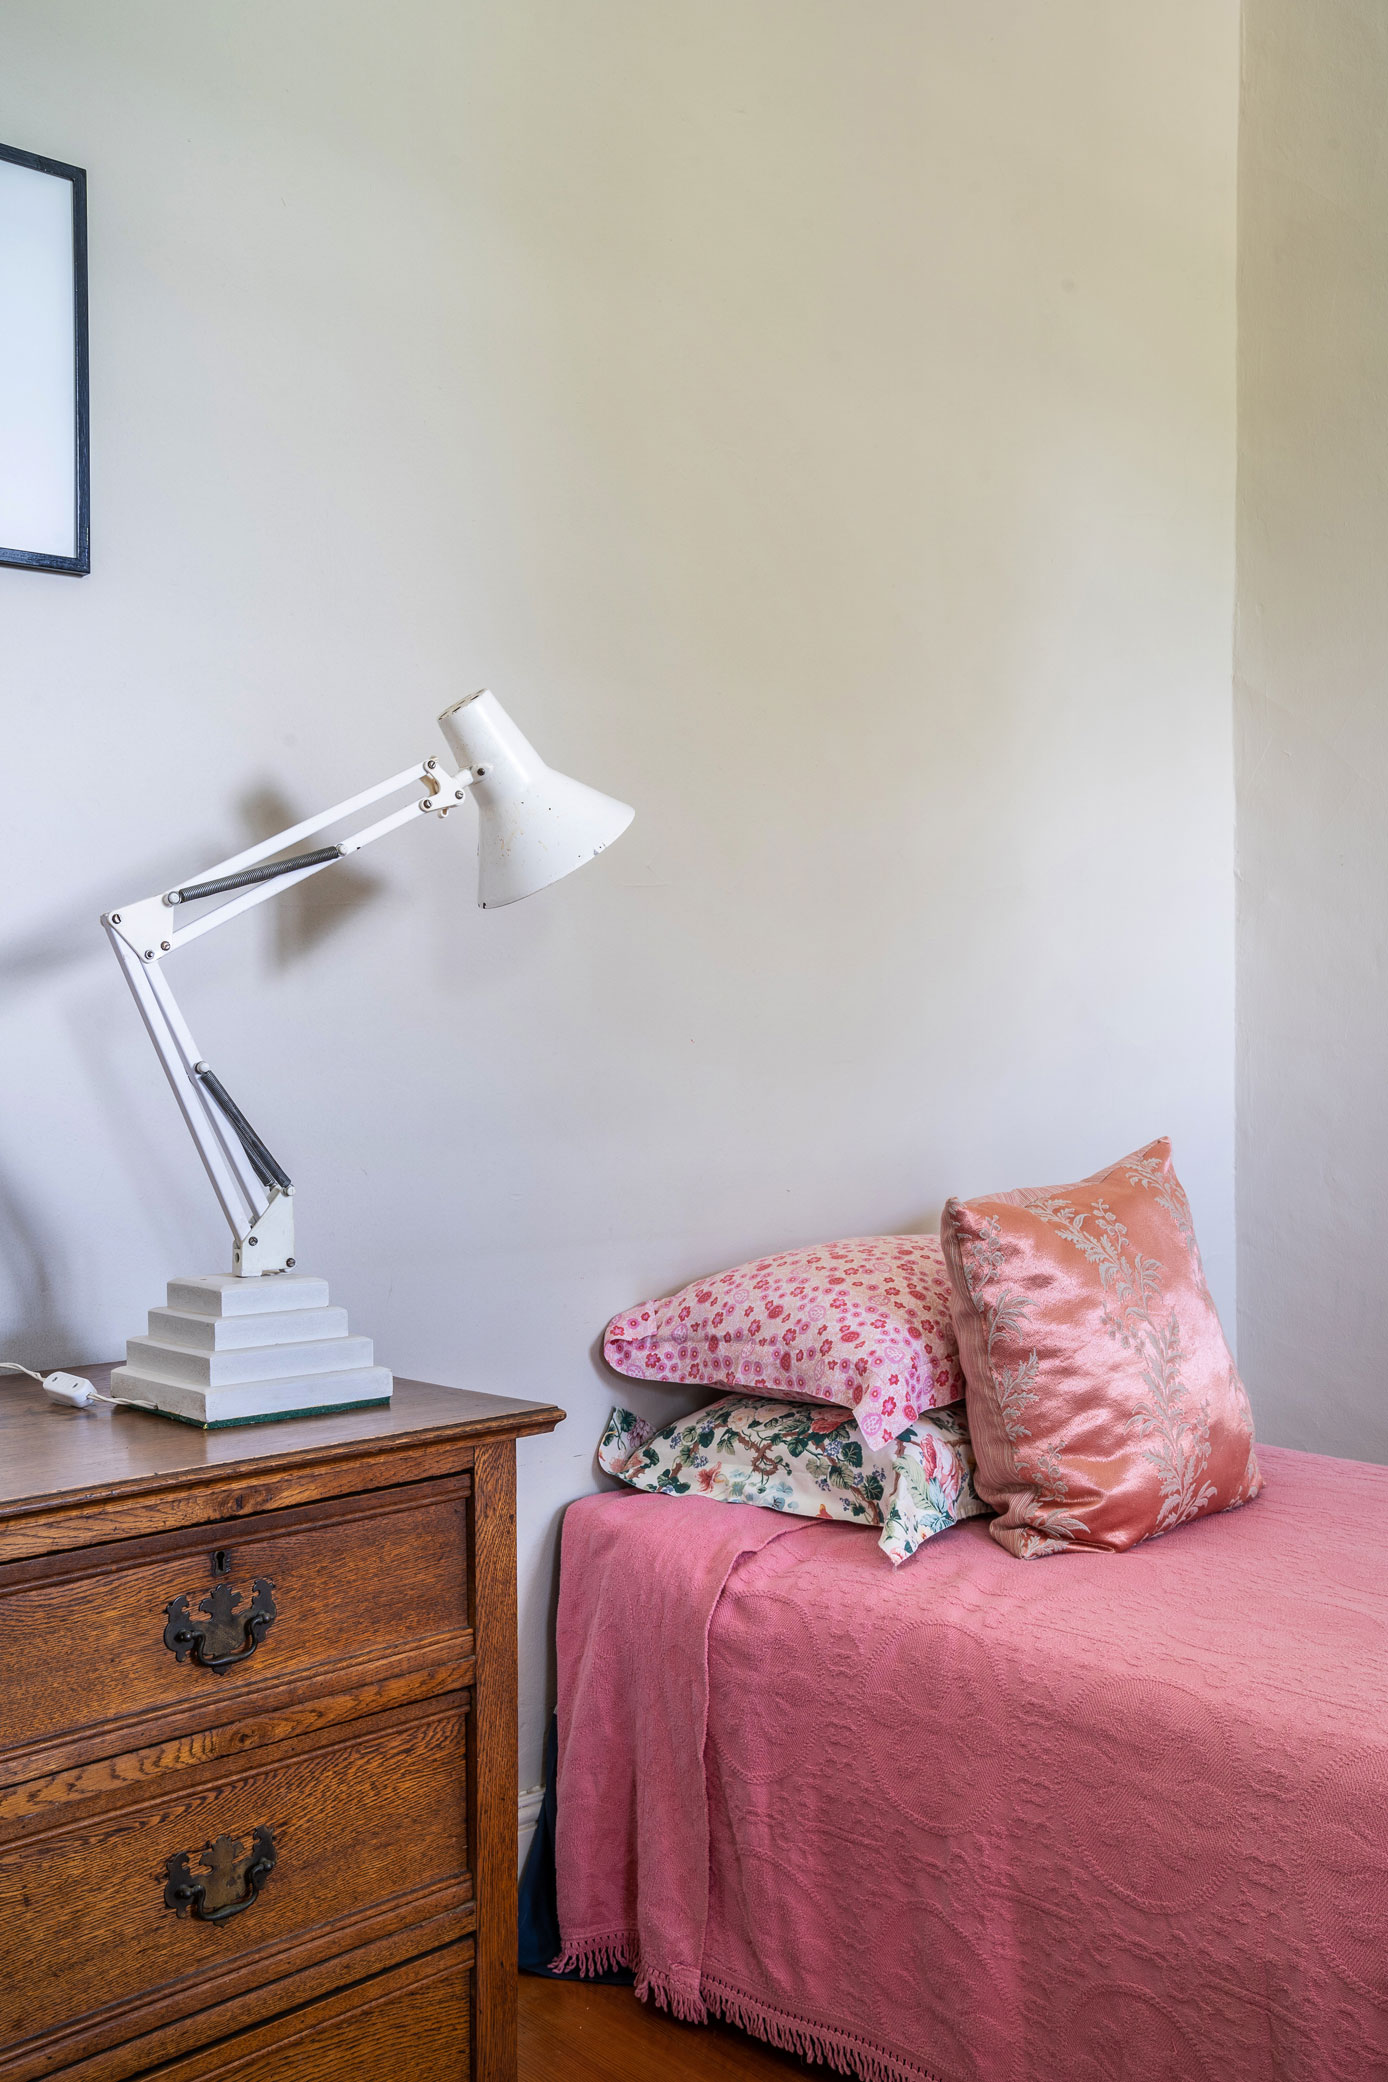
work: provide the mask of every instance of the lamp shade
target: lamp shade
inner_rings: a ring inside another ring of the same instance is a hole
[[[591,859],[624,832],[634,815],[632,807],[549,768],[490,691],[482,689],[442,713],[439,727],[461,766],[472,770],[472,793],[479,812],[479,904],[486,909],[528,897]]]

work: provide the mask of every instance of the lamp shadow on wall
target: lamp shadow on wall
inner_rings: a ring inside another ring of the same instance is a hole
[[[4,1170],[0,1168],[0,1237],[3,1241],[4,1278],[11,1291],[11,1304],[0,1316],[0,1326],[14,1322],[19,1328],[0,1328],[0,1352],[32,1366],[86,1363],[87,1356],[75,1350],[76,1336],[58,1298],[64,1283],[58,1276],[60,1256],[39,1231]]]
[[[359,913],[382,891],[382,882],[350,858],[279,893],[269,904],[272,963],[283,971],[314,950]],[[299,815],[284,794],[272,784],[260,784],[243,795],[238,806],[252,843],[261,843],[295,824]]]
[[[224,837],[212,839],[204,846],[186,848],[175,867],[165,855],[154,869],[140,869],[126,874],[117,869],[103,879],[100,891],[55,913],[39,925],[0,944],[0,998],[49,983],[89,962],[108,961],[98,920],[103,908],[120,901],[120,889],[166,890],[189,878],[188,856],[214,860],[227,844]],[[383,887],[379,879],[349,860],[277,894],[268,905],[272,924],[274,965],[287,968],[362,910]],[[250,788],[237,804],[243,827],[242,843],[260,843],[297,821],[294,807],[273,783]]]
[[[276,968],[289,968],[321,945],[381,893],[381,880],[351,860],[346,860],[282,891],[271,900],[271,960]],[[237,806],[252,842],[259,845],[297,822],[300,814],[273,783],[263,783],[242,795]]]

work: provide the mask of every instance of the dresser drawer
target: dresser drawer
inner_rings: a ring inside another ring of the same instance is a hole
[[[168,2020],[201,2014],[264,1979],[282,1977],[468,1901],[466,1694],[413,1706],[259,1752],[253,1765],[201,1767],[162,1778],[158,1798],[130,1799],[81,1820],[14,1840],[0,1857],[0,2078],[43,2076]],[[298,2070],[272,2065],[276,2077]]]
[[[461,2082],[469,2073],[471,1967],[472,1947],[467,1941],[385,1973],[200,2052],[144,2072],[135,2082],[268,2082],[330,2082],[330,2078],[373,2076],[384,2082]]]
[[[0,1725],[0,1788],[89,1753],[111,1754],[163,1728],[235,1717],[256,1698],[293,1680],[338,1669],[356,1673],[392,1655],[445,1664],[468,1654],[467,1516],[471,1477],[464,1474],[252,1518],[0,1568],[0,1678],[5,1700]]]

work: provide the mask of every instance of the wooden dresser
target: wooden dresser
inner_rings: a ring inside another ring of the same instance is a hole
[[[36,1384],[0,1381],[0,2082],[221,2081],[514,2082],[517,1834],[515,1440],[561,1421],[553,1407],[398,1381],[392,1407],[207,1433],[134,1411],[50,1407]]]

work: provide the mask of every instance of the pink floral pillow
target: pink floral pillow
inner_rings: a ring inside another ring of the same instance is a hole
[[[865,1439],[875,1448],[898,1436],[925,1410],[955,1403],[965,1392],[950,1309],[950,1287],[938,1237],[888,1236],[845,1240],[765,1258],[692,1284],[672,1297],[652,1300],[611,1320],[603,1349],[610,1365],[630,1377],[681,1385],[739,1388],[757,1395],[832,1403],[852,1410]]]

